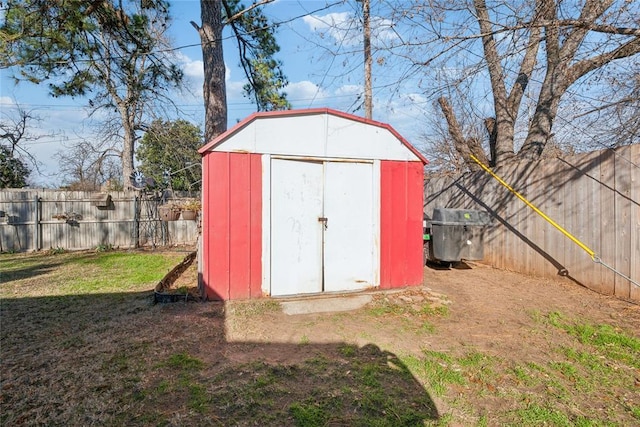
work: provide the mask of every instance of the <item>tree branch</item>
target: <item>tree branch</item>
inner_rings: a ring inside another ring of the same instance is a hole
[[[596,69],[613,60],[624,58],[640,53],[640,38],[635,38],[620,46],[612,51],[601,54],[595,57],[583,60],[573,65],[568,69],[567,76],[570,83],[572,83],[588,73]]]
[[[542,2],[542,15],[549,21],[549,25],[545,26],[545,43],[547,54],[547,62],[555,64],[559,62],[560,54],[559,29],[555,22],[556,10],[555,0],[550,0]]]
[[[571,31],[566,35],[560,51],[560,61],[568,63],[574,59],[577,52],[589,31],[586,27],[580,26],[578,27],[572,27]],[[581,11],[579,21],[594,21],[600,17],[612,4],[614,0],[587,0]],[[558,20],[556,11],[554,11],[554,20]],[[556,28],[561,27],[559,23],[553,24]]]
[[[538,51],[541,39],[541,27],[532,27],[530,32],[529,39],[525,53],[521,63],[518,76],[508,96],[508,110],[514,121],[516,120],[517,112],[534,68],[536,64]],[[536,0],[536,14],[540,14],[540,0]],[[489,133],[495,135],[496,128]],[[495,157],[491,157],[495,162]],[[497,124],[493,123],[494,128]]]
[[[495,100],[501,101],[506,100],[507,96],[504,81],[501,63],[496,44],[486,5],[485,0],[473,0],[477,15],[477,20],[479,24],[482,35],[482,41],[484,50],[485,60],[488,68]]]
[[[545,20],[524,24],[525,27],[544,27],[552,25],[556,25],[560,27],[566,27],[583,28],[587,30],[607,34],[624,35],[640,37],[640,28],[622,27],[617,27],[613,25],[599,24],[593,22],[580,19],[561,19],[553,21]]]
[[[222,23],[226,24],[231,23],[239,18],[244,14],[252,10],[253,9],[272,2],[276,0],[261,0],[242,10],[232,15],[231,14],[227,2],[223,1],[224,6],[227,11],[227,19]]]
[[[475,138],[465,138],[451,106],[447,98],[441,96],[438,101],[444,116],[447,122],[449,133],[453,141],[456,150],[462,158],[465,163],[471,170],[476,171],[481,170],[480,166],[471,160],[470,154],[474,154],[482,163],[487,164],[488,162],[486,155],[482,149],[479,141]]]

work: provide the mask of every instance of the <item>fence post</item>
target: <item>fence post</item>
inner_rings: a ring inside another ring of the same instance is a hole
[[[137,194],[134,197],[134,234],[135,248],[140,248],[140,219],[141,201]]]
[[[40,223],[40,199],[37,193],[36,194],[34,200],[34,251],[39,251],[41,248]]]

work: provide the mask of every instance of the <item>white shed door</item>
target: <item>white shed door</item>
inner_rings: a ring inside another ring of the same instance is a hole
[[[273,159],[271,166],[271,295],[290,295],[302,293],[322,292],[322,235],[323,231],[318,219],[323,216],[323,162],[316,162]]]
[[[373,285],[373,258],[373,200],[372,163],[349,163],[327,162],[325,166],[325,177],[324,210],[327,221],[324,237],[324,291],[341,291],[362,289]]]
[[[271,294],[275,296],[330,291],[340,291],[361,289],[373,285],[373,254],[373,169],[371,163],[350,163],[305,161],[273,159],[271,166]]]

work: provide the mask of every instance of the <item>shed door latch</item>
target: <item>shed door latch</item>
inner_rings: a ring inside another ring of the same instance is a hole
[[[324,224],[324,229],[326,230],[327,228],[328,218],[324,217],[318,217],[318,222],[320,222]]]

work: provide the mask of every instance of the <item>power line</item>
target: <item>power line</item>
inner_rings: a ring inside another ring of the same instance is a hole
[[[311,11],[306,11],[302,14],[269,24],[251,31],[247,32],[248,35],[260,31],[271,29],[297,20],[309,15],[333,8],[335,6],[343,3],[343,0],[338,0],[318,8]],[[71,64],[75,63],[92,62],[96,60],[88,58],[87,59],[79,58],[72,61],[66,60],[45,62],[41,61],[27,62],[13,65],[12,67],[22,66],[39,65]],[[201,47],[202,43],[201,42],[156,50],[152,52],[140,52],[139,55],[144,56],[173,52],[185,49],[197,47]],[[223,37],[218,40],[213,40],[209,43],[220,42],[233,39],[237,36],[231,35]],[[111,59],[126,60],[127,57],[120,55],[111,55]]]
[[[64,104],[27,104],[21,103],[19,104],[0,104],[4,108],[15,109],[26,108],[41,109],[64,108],[73,111],[83,111],[90,108],[82,105]],[[248,107],[256,105],[250,101],[244,102],[231,102],[226,105],[233,107]],[[190,103],[188,104],[175,104],[176,107],[181,108],[189,108],[193,107],[199,109],[204,107],[204,103]],[[334,95],[324,96],[323,99],[341,99],[354,97],[351,93],[344,95]],[[309,98],[296,98],[290,99],[288,101],[304,103],[308,101],[313,102],[315,97]]]

